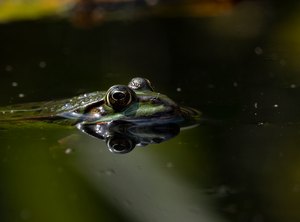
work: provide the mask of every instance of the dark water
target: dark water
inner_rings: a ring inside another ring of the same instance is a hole
[[[103,142],[76,131],[54,127],[15,129],[0,129],[0,170],[1,180],[0,191],[1,221],[198,221],[244,221],[254,222],[299,221],[300,187],[300,141],[299,90],[300,80],[298,59],[300,54],[299,3],[276,4],[267,2],[245,1],[236,6],[231,13],[215,17],[145,18],[107,22],[92,28],[77,28],[67,21],[51,19],[4,24],[0,25],[0,105],[70,97],[85,92],[108,89],[113,84],[126,84],[132,77],[141,76],[151,80],[157,91],[166,94],[180,104],[198,108],[203,112],[206,120],[203,125],[183,132],[175,138],[165,143],[138,148],[126,155],[115,155],[110,153]]]

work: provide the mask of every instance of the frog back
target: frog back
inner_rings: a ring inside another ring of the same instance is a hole
[[[101,100],[104,96],[106,92],[99,91],[91,93],[84,94],[68,99],[56,100],[43,102],[39,102],[20,104],[2,107],[0,107],[0,122],[23,122],[34,121],[55,122],[70,125],[74,124],[81,116],[87,106]]]

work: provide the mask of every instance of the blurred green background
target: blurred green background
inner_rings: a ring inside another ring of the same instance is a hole
[[[200,221],[275,222],[300,221],[300,138],[299,91],[300,81],[300,4],[295,1],[274,2],[270,1],[204,1],[79,1],[21,1],[4,0],[0,2],[0,105],[67,98],[81,93],[107,89],[114,84],[127,84],[130,79],[136,76],[146,77],[152,82],[156,90],[167,95],[181,105],[187,105],[202,110],[204,121],[199,127],[182,132],[175,138],[161,144],[138,148],[125,155],[110,154],[103,142],[82,134],[76,130],[68,130],[51,126],[42,128],[6,129],[0,127],[0,203],[1,221],[105,221]]]

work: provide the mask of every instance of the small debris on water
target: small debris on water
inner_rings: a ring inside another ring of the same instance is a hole
[[[254,108],[257,109],[258,107],[258,103],[256,101],[254,104]]]
[[[182,90],[179,86],[176,90],[177,92],[181,92]]]
[[[277,108],[280,106],[278,104],[273,104],[275,105],[272,107]]]
[[[20,98],[24,98],[25,96],[25,94],[21,93],[17,96]]]
[[[291,88],[293,89],[296,88],[296,84],[291,84],[290,87]]]
[[[11,86],[12,84],[12,87],[17,87],[18,85],[18,83],[16,82],[12,82]]]
[[[233,86],[236,87],[238,87],[238,83],[237,82],[233,82]]]
[[[258,48],[257,46],[254,50],[255,54],[259,55],[263,54],[263,49],[262,48],[258,46]]]
[[[44,61],[41,61],[39,64],[40,69],[41,68],[45,68],[47,65],[48,64]]]

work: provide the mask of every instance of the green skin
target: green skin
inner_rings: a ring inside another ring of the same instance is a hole
[[[0,126],[22,126],[43,125],[51,123],[67,126],[95,124],[105,124],[117,120],[129,122],[136,124],[143,124],[147,125],[154,124],[164,124],[173,123],[177,124],[181,127],[185,127],[197,124],[199,122],[200,112],[194,109],[185,107],[180,107],[173,101],[165,95],[146,89],[133,89],[136,95],[136,100],[122,111],[116,111],[109,105],[105,99],[107,92],[101,91],[81,95],[68,99],[54,101],[31,103],[9,106],[0,108]]]

